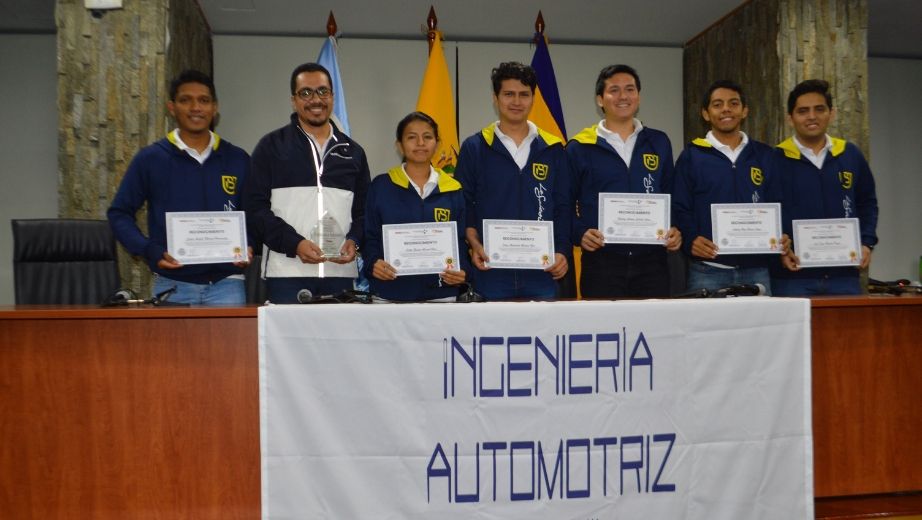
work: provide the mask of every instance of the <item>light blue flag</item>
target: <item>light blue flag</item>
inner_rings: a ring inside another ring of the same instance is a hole
[[[335,37],[329,36],[322,48],[317,62],[329,71],[333,83],[334,99],[334,105],[333,112],[338,128],[347,135],[351,135],[346,106],[346,102],[336,51],[336,42]]]

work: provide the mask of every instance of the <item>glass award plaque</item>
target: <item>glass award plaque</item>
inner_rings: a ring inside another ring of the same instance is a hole
[[[341,258],[341,249],[345,241],[345,234],[338,223],[329,212],[325,212],[310,233],[310,240],[314,242],[321,250],[324,258]]]

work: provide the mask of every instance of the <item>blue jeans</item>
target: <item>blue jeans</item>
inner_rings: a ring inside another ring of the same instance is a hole
[[[153,296],[176,286],[176,292],[170,295],[165,301],[173,303],[179,303],[197,305],[244,305],[246,301],[245,285],[243,279],[225,278],[213,283],[198,284],[173,280],[161,275],[154,275]]]
[[[858,276],[826,276],[815,278],[773,278],[772,282],[775,288],[775,294],[779,296],[803,296],[826,295],[854,295],[861,294],[860,280]]]
[[[721,268],[708,265],[700,261],[694,260],[689,263],[687,285],[687,291],[695,291],[701,289],[712,291],[738,284],[760,284],[764,286],[766,295],[772,295],[771,280],[768,267],[730,268]]]

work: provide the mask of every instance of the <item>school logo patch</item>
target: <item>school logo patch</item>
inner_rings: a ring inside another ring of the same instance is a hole
[[[763,185],[764,178],[763,171],[759,168],[751,167],[750,175],[752,183],[757,186]]]
[[[659,164],[659,156],[655,154],[643,154],[643,163],[646,168],[651,171],[657,171]]]
[[[547,179],[548,175],[549,169],[548,165],[539,163],[534,163],[532,170],[534,178],[539,181],[543,181]]]
[[[434,218],[436,222],[450,222],[450,210],[446,208],[434,208]]]
[[[229,195],[235,195],[236,191],[236,187],[237,177],[229,175],[222,175],[221,179],[222,185],[223,190]]]
[[[850,189],[853,184],[853,173],[848,171],[840,171],[839,174],[839,179],[841,184],[844,189]]]

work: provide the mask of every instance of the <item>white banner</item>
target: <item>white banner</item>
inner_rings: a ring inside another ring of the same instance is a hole
[[[813,487],[810,392],[809,301],[753,297],[727,300],[533,303],[271,306],[259,308],[259,333],[263,519],[641,519],[813,519]]]

